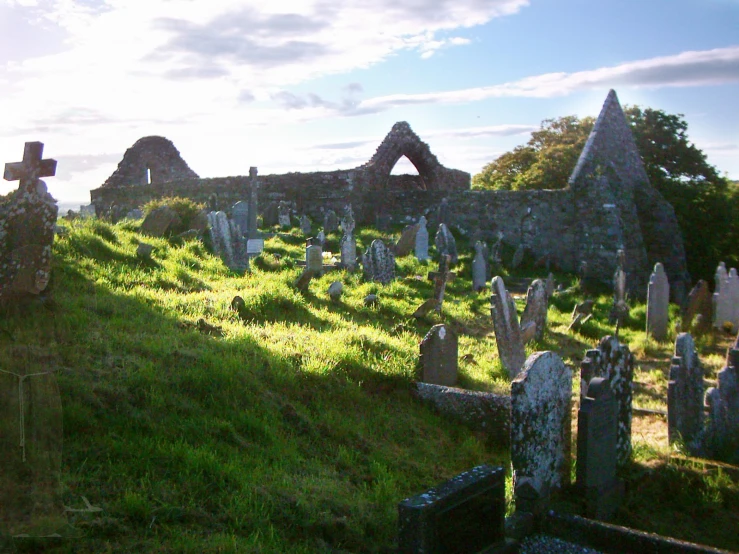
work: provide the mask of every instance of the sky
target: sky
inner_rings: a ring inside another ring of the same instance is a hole
[[[689,138],[721,173],[739,180],[739,0],[371,0],[0,0],[0,164],[21,161],[24,141],[44,142],[44,157],[58,160],[56,176],[44,179],[59,204],[88,204],[90,190],[99,187],[116,168],[126,149],[142,136],[157,135],[170,138],[190,167],[203,178],[247,174],[252,165],[262,174],[350,169],[366,162],[396,121],[406,121],[445,166],[475,174],[501,154],[527,141],[543,120],[568,115],[597,116],[610,88],[615,89],[622,105],[638,105],[684,115]],[[403,157],[392,173],[416,173],[414,166]],[[0,195],[15,189],[18,184],[0,180]]]

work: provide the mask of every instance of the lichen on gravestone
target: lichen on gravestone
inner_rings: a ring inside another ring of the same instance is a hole
[[[695,454],[699,451],[703,433],[703,421],[704,417],[703,406],[704,402],[703,369],[693,339],[689,333],[681,333],[677,337],[669,375],[667,398],[668,420],[668,439],[671,444],[681,439],[691,453]]]
[[[520,334],[520,330],[515,303],[506,289],[502,278],[497,276],[492,279],[491,287],[492,291],[491,300],[491,313],[493,320],[497,347],[502,364],[504,368],[512,379],[516,377],[521,369],[526,359],[524,345]]]

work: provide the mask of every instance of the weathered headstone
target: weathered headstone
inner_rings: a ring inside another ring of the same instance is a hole
[[[350,270],[354,270],[357,264],[356,253],[356,241],[352,233],[345,233],[340,241],[341,261],[342,266]]]
[[[316,275],[321,275],[323,268],[323,252],[320,244],[310,244],[306,249],[306,269]]]
[[[653,272],[650,277],[647,294],[647,331],[655,340],[660,341],[666,340],[669,320],[669,284],[662,263],[656,263]]]
[[[680,333],[676,339],[674,355],[669,373],[667,397],[668,425],[668,437],[670,444],[681,439],[689,450],[694,453],[698,452],[702,438],[704,417],[703,410],[704,395],[703,378],[703,369],[691,335],[687,333]]]
[[[157,237],[162,237],[182,222],[176,211],[170,207],[165,205],[154,209],[148,214],[142,223],[140,229],[142,233]]]
[[[409,225],[404,228],[398,241],[394,246],[394,250],[396,257],[404,257],[409,255],[414,249],[416,240],[416,236],[419,227],[416,223],[415,225]]]
[[[524,347],[521,337],[515,303],[505,287],[502,277],[497,276],[492,279],[491,313],[493,320],[497,347],[502,364],[512,379],[516,377],[523,366],[526,359]]]
[[[362,260],[365,278],[370,281],[377,281],[383,284],[388,284],[395,279],[395,257],[388,247],[380,240],[376,239],[371,244],[363,256]]]
[[[341,229],[344,235],[353,234],[355,227],[355,222],[352,209],[351,204],[347,204],[344,209],[345,210],[344,215],[341,220]]]
[[[626,274],[624,267],[624,255],[623,250],[619,250],[619,254],[620,262],[614,274],[613,281],[613,288],[614,288],[612,309],[609,315],[609,322],[618,324],[619,329],[629,313],[629,307],[627,301]]]
[[[262,213],[262,225],[265,227],[270,228],[279,223],[278,206],[276,202],[270,200],[266,205]]]
[[[323,228],[326,234],[327,235],[334,232],[338,230],[338,219],[334,210],[329,210],[324,214]]]
[[[208,216],[211,241],[215,253],[219,255],[230,268],[233,261],[234,252],[232,244],[230,227],[228,219],[224,212],[219,211],[217,212],[210,212]]]
[[[681,328],[682,332],[692,332],[697,335],[702,335],[710,331],[713,319],[712,296],[708,284],[705,280],[699,280],[697,284],[690,290],[685,308],[682,315]]]
[[[606,336],[599,343],[598,348],[587,351],[580,367],[580,376],[581,400],[588,395],[588,385],[594,377],[601,377],[608,380],[618,406],[617,457],[617,463],[620,467],[625,465],[630,458],[632,449],[631,444],[632,404],[633,393],[632,388],[634,369],[634,358],[627,345],[621,345],[616,337]]]
[[[418,223],[418,227],[415,238],[415,256],[420,261],[424,261],[429,259],[428,251],[429,241],[429,236],[426,224],[426,218],[422,215]]]
[[[472,264],[472,280],[473,290],[476,291],[486,288],[487,268],[487,262],[483,250],[483,243],[479,241],[475,243],[475,255]]]
[[[404,500],[398,504],[399,521],[398,554],[475,554],[483,551],[490,554],[512,553],[517,551],[511,540],[505,538],[505,472],[503,468],[484,465],[476,467],[416,496]]]
[[[717,381],[717,387],[707,389],[705,401],[709,408],[708,422],[706,428],[706,445],[709,455],[721,457],[730,463],[739,463],[739,349],[731,348],[728,353],[726,366],[718,372]]]
[[[312,224],[309,218],[304,214],[300,219],[300,228],[302,233],[307,236],[311,234],[312,228]]]
[[[232,213],[231,220],[239,227],[242,236],[247,235],[249,228],[249,205],[245,202],[239,201],[234,204],[232,208]]]
[[[618,407],[607,379],[593,377],[588,387],[588,396],[582,398],[578,414],[576,483],[585,497],[588,516],[600,519],[610,518],[618,507],[623,495],[623,484],[616,478],[616,455],[617,449]]]
[[[714,292],[718,293],[721,289],[722,284],[728,277],[728,273],[724,262],[720,262],[716,270],[714,278],[715,279],[714,284],[715,282]]]
[[[550,494],[570,483],[572,372],[557,354],[550,352],[538,352],[529,357],[518,375],[511,384],[511,460],[513,468],[513,480],[517,511],[538,513],[545,508]]]
[[[292,227],[291,218],[290,204],[285,201],[280,201],[278,205],[278,223],[282,229],[288,229]]]
[[[513,256],[511,263],[511,269],[515,269],[520,266],[523,261],[524,256],[526,248],[523,244],[519,244],[516,249]]]
[[[496,265],[501,263],[501,255],[500,251],[504,235],[500,230],[497,234],[497,240],[493,243],[490,254],[490,261]]]
[[[727,277],[722,283],[719,292],[715,293],[713,297],[714,319],[714,326],[718,328],[722,328],[727,324],[731,324],[734,332],[739,328],[739,279],[735,268],[731,268]]]
[[[439,324],[432,327],[420,344],[420,354],[421,382],[449,386],[453,386],[457,383],[458,361],[458,339],[454,330],[443,324]]]
[[[456,242],[452,234],[444,223],[441,223],[437,231],[434,242],[437,250],[440,256],[447,255],[451,256],[451,264],[457,264],[457,253]]]
[[[549,274],[546,280],[546,293],[548,298],[551,298],[554,293],[555,289],[555,282],[554,277],[552,273],[549,273]]]
[[[548,306],[548,297],[545,282],[540,279],[535,279],[528,288],[526,305],[523,313],[522,313],[520,326],[522,333],[532,325],[534,326],[533,333],[533,338],[537,341],[541,341],[546,330]]]
[[[343,284],[339,281],[335,281],[329,286],[328,293],[330,299],[334,302],[339,302],[343,291]]]

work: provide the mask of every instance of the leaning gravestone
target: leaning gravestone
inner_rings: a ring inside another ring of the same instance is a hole
[[[311,234],[312,226],[310,219],[306,215],[302,215],[300,219],[300,228],[302,233],[307,236]]]
[[[472,283],[474,292],[486,288],[487,268],[487,262],[483,250],[483,243],[478,240],[475,244],[475,256],[472,263]]]
[[[520,373],[511,383],[511,460],[513,468],[513,483],[517,511],[538,513],[544,508],[551,493],[570,483],[572,373],[559,356],[552,352],[537,352],[527,359]]]
[[[425,261],[429,259],[428,251],[429,241],[429,236],[426,224],[426,218],[422,215],[418,223],[418,227],[415,238],[415,256],[420,261]]]
[[[606,378],[609,382],[618,406],[617,464],[621,467],[627,463],[631,455],[632,400],[633,396],[632,388],[634,369],[634,358],[627,345],[621,345],[616,337],[606,336],[599,343],[598,348],[587,351],[581,365],[580,379],[581,399],[588,395],[588,385],[594,377]]]
[[[699,280],[698,282],[689,293],[687,303],[682,317],[681,328],[682,332],[693,332],[697,335],[701,335],[710,332],[713,318],[712,297],[708,284],[705,280]]]
[[[547,287],[545,282],[540,279],[536,279],[530,285],[527,292],[527,299],[525,308],[521,318],[520,328],[523,331],[532,325],[534,326],[533,337],[537,342],[543,339],[546,328],[547,320],[548,302]]]
[[[731,268],[727,277],[722,283],[719,292],[714,293],[714,300],[713,304],[714,310],[714,326],[718,328],[722,328],[729,322],[735,332],[739,326],[739,279],[735,268]]]
[[[324,216],[323,228],[326,234],[327,235],[334,232],[338,230],[338,219],[335,212],[332,210],[328,210]]]
[[[668,428],[668,439],[671,444],[678,440],[682,440],[690,452],[697,453],[702,439],[704,413],[703,412],[704,393],[703,380],[703,370],[691,335],[687,333],[680,333],[676,339],[674,355],[670,369],[667,396]]]
[[[370,281],[377,281],[383,284],[388,284],[395,279],[395,258],[393,254],[381,240],[375,239],[362,257],[365,278]]]
[[[446,224],[442,223],[439,226],[434,242],[437,250],[440,256],[447,255],[451,256],[451,264],[457,264],[457,251],[455,239],[449,230]]]
[[[655,265],[654,270],[650,277],[647,294],[647,332],[656,340],[660,342],[666,340],[669,317],[669,283],[662,264],[658,262]]]
[[[715,457],[719,455],[731,463],[739,463],[739,349],[731,348],[728,353],[726,366],[717,375],[717,387],[708,388],[705,399],[709,409],[705,444],[710,455]]]
[[[398,504],[399,523],[398,554],[474,554],[481,552],[492,554],[518,552],[513,543],[505,537],[505,472],[503,468],[485,465],[476,467],[416,496],[404,500]]]
[[[581,492],[585,497],[588,516],[598,519],[606,519],[611,517],[620,504],[623,494],[623,483],[616,478],[617,421],[618,408],[608,380],[601,378],[593,378],[589,383],[587,396],[582,398],[578,414],[576,483]]]
[[[523,366],[526,359],[524,347],[521,337],[515,303],[505,287],[502,277],[497,276],[492,279],[491,313],[493,320],[498,351],[502,364],[512,379],[516,377]]]
[[[448,326],[441,324],[432,327],[420,344],[420,354],[421,382],[447,386],[453,386],[457,383],[458,361],[458,339],[456,333]]]
[[[245,202],[239,201],[234,204],[232,208],[232,215],[231,219],[239,228],[242,236],[248,234],[249,226],[249,205]]]

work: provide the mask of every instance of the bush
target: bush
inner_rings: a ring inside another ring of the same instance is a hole
[[[164,197],[166,198],[155,199],[150,201],[143,206],[142,210],[146,216],[152,211],[163,206],[167,206],[175,211],[180,218],[182,223],[177,228],[172,230],[172,234],[177,234],[190,229],[193,221],[200,212],[205,209],[205,204],[196,202],[190,199],[181,197]]]

